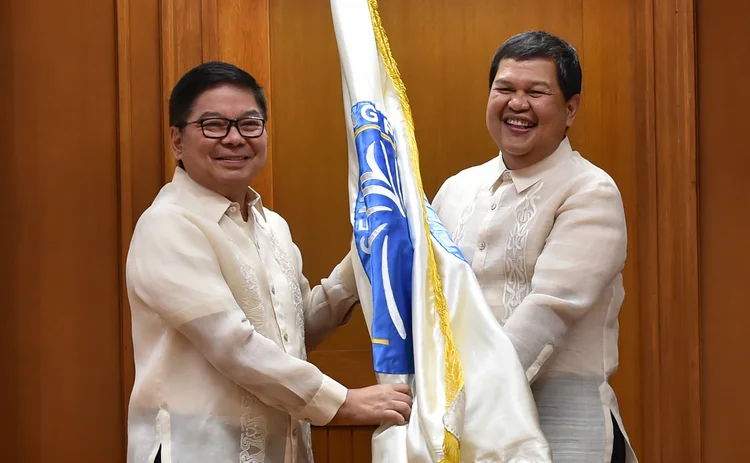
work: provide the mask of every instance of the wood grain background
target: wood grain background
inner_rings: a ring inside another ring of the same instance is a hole
[[[326,275],[345,254],[351,230],[347,218],[345,143],[339,67],[327,0],[116,0],[112,2],[9,0],[0,5],[0,103],[0,139],[5,168],[0,169],[3,318],[0,335],[5,380],[0,387],[4,461],[124,461],[126,442],[126,406],[133,378],[130,320],[121,272],[133,225],[175,168],[165,138],[167,94],[180,74],[202,61],[223,58],[251,71],[267,89],[270,105],[271,161],[255,185],[268,204],[285,216],[304,255],[307,275],[312,282]],[[747,318],[741,276],[749,258],[743,238],[748,220],[742,209],[750,200],[741,187],[748,157],[742,135],[743,111],[750,102],[745,83],[750,57],[746,1],[732,0],[715,9],[703,0],[525,0],[381,0],[381,12],[414,109],[425,187],[430,197],[449,175],[497,155],[484,124],[488,63],[496,47],[511,34],[536,27],[561,35],[578,49],[584,68],[583,109],[570,136],[576,149],[614,176],[622,192],[628,220],[629,253],[625,276],[627,294],[621,317],[620,368],[614,380],[627,428],[642,462],[745,461],[749,455],[744,443],[750,406],[744,399],[746,344],[742,342]],[[373,381],[369,348],[362,316],[358,315],[309,357],[323,369],[353,388]],[[315,429],[314,444],[318,462],[369,461],[369,429],[342,425]]]

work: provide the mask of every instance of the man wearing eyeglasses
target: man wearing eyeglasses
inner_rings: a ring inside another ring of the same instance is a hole
[[[225,62],[204,63],[185,74],[173,89],[169,104],[172,150],[179,164],[172,179],[138,221],[128,254],[126,276],[131,309],[136,376],[128,411],[128,462],[205,463],[266,461],[275,462],[311,462],[310,424],[325,425],[335,417],[359,424],[404,423],[409,417],[411,405],[410,389],[403,385],[378,385],[350,391],[306,361],[306,352],[346,320],[357,299],[350,259],[346,257],[320,285],[312,289],[302,273],[302,259],[281,216],[263,207],[259,195],[248,186],[267,162],[266,104],[262,89],[251,75]]]

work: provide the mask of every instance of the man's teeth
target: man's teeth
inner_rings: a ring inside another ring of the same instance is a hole
[[[524,120],[514,119],[507,119],[505,122],[510,125],[522,127],[532,127],[533,125],[529,122]]]

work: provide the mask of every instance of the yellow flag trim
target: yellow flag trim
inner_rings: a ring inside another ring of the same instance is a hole
[[[444,339],[445,380],[446,394],[446,410],[450,407],[464,384],[462,366],[454,342],[450,322],[450,317],[447,302],[443,292],[441,279],[437,270],[432,240],[431,240],[426,206],[423,200],[422,205],[424,226],[427,237],[428,260],[429,276],[428,285],[434,296],[435,306],[440,322],[440,329]],[[380,19],[377,0],[368,0],[368,4],[376,41],[380,55],[397,92],[404,115],[406,126],[405,133],[410,150],[410,159],[420,197],[425,198],[419,166],[419,159],[414,127],[414,123],[404,84],[402,80],[395,60],[392,55],[387,36]],[[440,463],[459,463],[459,455],[460,443],[456,436],[445,428],[443,445],[444,457]]]

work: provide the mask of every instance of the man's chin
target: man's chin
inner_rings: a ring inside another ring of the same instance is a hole
[[[503,156],[507,156],[515,158],[521,158],[528,155],[532,150],[531,148],[526,146],[511,145],[509,146],[501,146],[500,150],[503,154]]]

